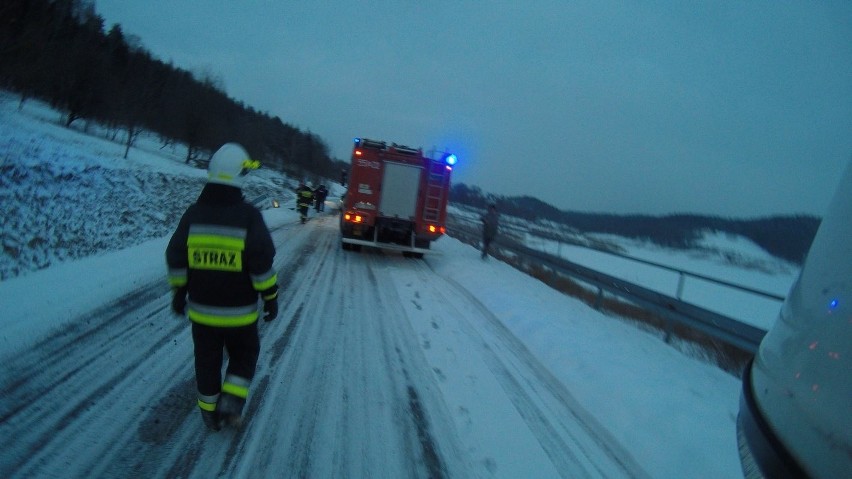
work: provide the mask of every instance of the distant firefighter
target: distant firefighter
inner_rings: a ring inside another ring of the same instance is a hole
[[[321,184],[314,192],[315,198],[315,208],[318,213],[324,211],[325,201],[328,194],[328,191],[325,186]]]
[[[314,200],[314,191],[301,180],[296,190],[298,211],[299,209],[301,223],[304,224],[308,218],[308,210],[310,207]]]
[[[482,236],[482,260],[487,258],[490,246],[498,233],[499,221],[499,215],[496,208],[496,204],[493,203],[489,204],[487,213],[480,218],[483,225]]]

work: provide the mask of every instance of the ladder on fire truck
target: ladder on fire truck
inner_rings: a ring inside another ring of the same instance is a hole
[[[438,222],[440,218],[441,207],[443,203],[445,191],[444,185],[448,169],[442,162],[430,160],[426,189],[426,195],[424,203],[423,219],[428,222]]]

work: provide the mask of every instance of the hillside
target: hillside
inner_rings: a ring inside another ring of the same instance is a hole
[[[820,221],[818,217],[803,215],[792,215],[747,219],[738,219],[688,214],[677,214],[662,216],[636,215],[621,215],[564,211],[531,196],[512,197],[496,196],[462,184],[455,184],[451,193],[451,201],[456,204],[484,209],[489,202],[496,202],[498,209],[502,214],[522,218],[533,223],[554,223],[581,233],[595,233],[616,235],[632,239],[649,241],[658,245],[678,249],[690,249],[697,246],[706,233],[719,233],[745,237],[780,259],[801,264],[812,242]]]

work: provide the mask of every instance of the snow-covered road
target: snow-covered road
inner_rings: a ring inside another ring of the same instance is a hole
[[[188,323],[171,314],[166,282],[151,283],[118,297],[112,304],[83,315],[59,333],[7,361],[0,380],[4,395],[0,412],[0,424],[4,433],[15,432],[0,458],[0,477],[517,477],[647,477],[642,468],[491,312],[458,282],[433,270],[428,262],[366,249],[358,254],[340,249],[336,217],[328,214],[303,225],[291,223],[273,230],[281,289],[279,320],[260,324],[261,355],[248,402],[244,429],[211,433],[204,428],[196,409],[191,337]]]

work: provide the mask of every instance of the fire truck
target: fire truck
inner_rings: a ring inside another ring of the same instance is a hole
[[[450,176],[457,159],[453,154],[441,153],[437,159],[424,156],[422,150],[386,142],[360,138],[356,138],[351,157],[351,169],[348,180],[347,191],[343,200],[340,219],[341,245],[344,250],[358,251],[363,246],[400,251],[406,256],[419,258],[429,251],[431,242],[441,237],[446,231],[446,211],[450,188]]]

